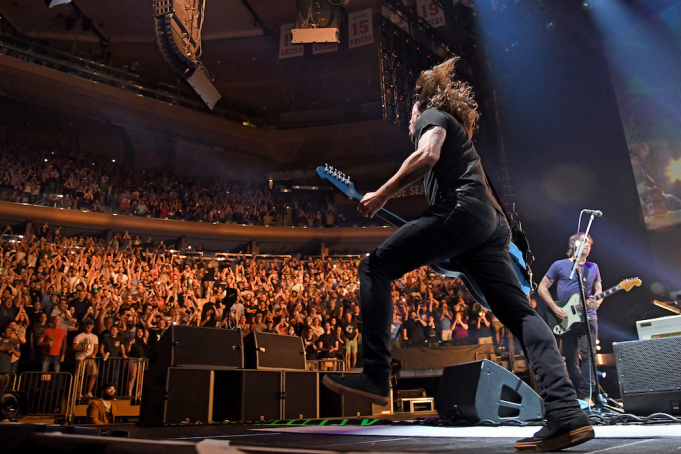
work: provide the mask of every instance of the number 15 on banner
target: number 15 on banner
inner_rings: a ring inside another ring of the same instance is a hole
[[[349,48],[353,48],[371,44],[374,42],[372,10],[370,8],[364,10],[349,14],[348,18],[349,34]]]

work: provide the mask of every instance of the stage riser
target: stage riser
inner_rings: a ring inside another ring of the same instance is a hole
[[[359,398],[341,396],[330,391],[320,383],[325,373],[303,371],[245,370],[214,370],[199,368],[168,368],[165,383],[157,381],[156,386],[147,387],[142,397],[140,416],[140,424],[147,426],[160,426],[165,424],[222,422],[227,421],[249,421],[287,419],[308,419],[340,417],[369,416],[373,413],[372,405]]]

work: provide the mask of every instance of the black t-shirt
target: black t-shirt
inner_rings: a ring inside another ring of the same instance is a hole
[[[116,337],[109,335],[104,335],[101,340],[105,347],[105,352],[109,353],[111,357],[122,357],[121,346],[124,342],[122,334],[119,333]]]
[[[416,147],[423,134],[433,126],[440,126],[446,130],[446,137],[441,149],[440,157],[438,161],[425,177],[423,183],[427,201],[429,205],[433,205],[448,196],[452,196],[455,190],[461,196],[485,200],[492,204],[498,211],[502,211],[486,182],[486,178],[480,158],[466,132],[457,120],[448,113],[434,109],[428,109],[423,112],[415,126],[414,142]]]
[[[336,337],[333,333],[327,334],[323,334],[317,339],[316,343],[319,344],[321,343],[323,348],[329,349],[334,347],[336,342]],[[323,351],[318,352],[318,357],[323,358],[331,358],[335,357],[335,352]]]
[[[358,330],[358,326],[355,320],[350,320],[352,321],[348,322],[344,320],[342,324],[342,326],[345,336],[347,340],[354,340],[355,334]]]
[[[410,341],[418,341],[416,340],[422,341],[425,339],[424,332],[424,326],[418,321],[413,320],[409,319],[404,324],[404,328],[407,332],[407,336]]]
[[[148,355],[149,348],[148,344],[144,340],[144,338],[139,338],[135,337],[135,342],[131,344],[130,349],[128,356],[132,358],[146,358]]]
[[[149,347],[153,346],[158,342],[165,331],[158,328],[151,328],[147,331],[149,331],[149,335],[148,340]]]

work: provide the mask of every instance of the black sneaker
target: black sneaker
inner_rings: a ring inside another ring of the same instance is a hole
[[[384,406],[388,404],[390,391],[389,379],[381,380],[375,380],[362,373],[354,375],[344,378],[339,375],[328,374],[324,376],[322,383],[332,391],[343,395],[350,394],[364,398],[377,405]]]
[[[571,447],[585,442],[594,438],[595,434],[588,417],[579,407],[572,407],[568,408],[558,409],[549,412],[546,418],[546,425],[532,437],[523,439],[516,442],[514,446],[517,452],[540,452],[555,451]]]

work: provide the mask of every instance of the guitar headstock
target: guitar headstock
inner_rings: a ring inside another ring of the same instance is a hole
[[[326,165],[317,167],[316,171],[318,176],[329,181],[349,199],[358,201],[362,199],[362,196],[355,190],[354,184],[348,176],[331,166],[324,164]]]
[[[621,281],[619,284],[620,288],[628,292],[629,291],[635,286],[637,287],[641,285],[642,281],[638,278],[629,278],[631,279],[626,279]]]

